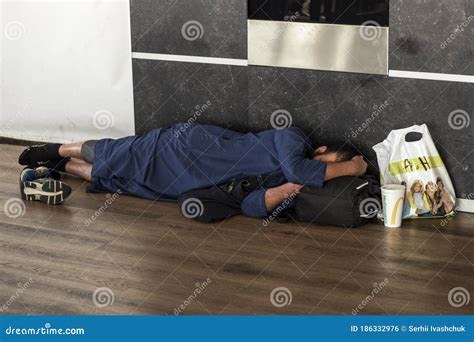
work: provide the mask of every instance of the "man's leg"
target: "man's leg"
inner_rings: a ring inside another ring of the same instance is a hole
[[[85,160],[84,155],[88,156],[87,160],[90,164],[94,162],[89,159],[93,159],[93,150],[97,140],[89,140],[84,142],[77,142],[68,144],[48,143],[33,145],[23,151],[19,158],[19,163],[22,165],[33,165],[39,162],[43,162],[70,157]]]
[[[76,143],[64,144],[60,145],[58,152],[61,157],[69,157],[78,159],[82,159],[81,150],[84,143],[85,142],[74,142]]]
[[[66,163],[65,168],[65,172],[68,173],[78,176],[90,182],[92,178],[91,174],[92,168],[92,164],[90,164],[84,161],[80,160],[71,160]]]
[[[79,142],[68,144],[57,144],[49,143],[34,145],[29,147],[23,151],[19,157],[19,162],[21,165],[36,166],[45,166],[49,168],[53,168],[59,171],[64,171],[65,165],[71,158],[74,158],[86,161],[90,164],[94,164],[94,147],[97,141],[95,139],[83,142]]]
[[[61,145],[59,149],[59,153],[61,157],[69,157],[79,159],[85,161],[90,164],[93,164],[95,159],[94,150],[95,145],[97,142],[97,140],[90,140],[83,142],[78,142],[69,144],[65,144]]]
[[[94,162],[94,148],[97,141],[95,140],[89,140],[87,141],[61,145],[59,149],[59,154],[63,157],[69,157],[74,158],[79,160],[72,160],[68,161],[65,165],[65,172],[78,176],[90,182],[92,178],[91,173],[92,169],[92,165]]]
[[[46,166],[47,168],[65,172],[78,176],[88,181],[91,181],[92,164],[79,159],[84,159],[81,153],[82,147],[87,144],[90,148],[91,143],[85,143],[79,142],[71,144],[43,144],[31,146],[23,152],[19,159],[21,161]],[[57,204],[62,203],[71,193],[71,187],[57,178],[51,178],[53,177],[32,179],[28,177],[28,172],[33,171],[27,167],[20,176],[20,185],[22,198],[28,200],[38,200],[48,204]],[[93,157],[93,152],[89,152],[88,157]],[[71,156],[78,159],[71,160]]]

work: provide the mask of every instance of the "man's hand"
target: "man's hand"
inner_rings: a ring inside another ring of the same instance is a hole
[[[265,206],[268,212],[270,212],[287,199],[291,200],[295,198],[303,187],[303,185],[296,184],[292,183],[286,183],[277,187],[271,188],[266,190],[265,195]]]
[[[298,194],[300,191],[304,186],[304,185],[297,184],[293,183],[286,183],[288,184],[287,193],[288,197],[295,193]]]
[[[366,163],[361,155],[357,155],[359,156],[356,156],[351,159],[353,171],[353,175],[356,176],[360,176],[365,174],[366,173],[368,164]]]

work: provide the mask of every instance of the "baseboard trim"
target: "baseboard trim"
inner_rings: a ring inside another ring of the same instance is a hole
[[[467,83],[474,83],[474,76],[469,75],[451,74],[440,73],[420,72],[413,71],[395,70],[389,70],[389,77],[393,77],[415,79],[433,80],[442,81],[460,82]]]
[[[213,57],[192,56],[186,55],[162,54],[151,53],[133,52],[132,55],[133,58],[138,59],[156,60],[163,61],[186,62],[190,63],[211,64],[227,65],[242,66],[248,66],[248,60],[244,59],[221,58]]]
[[[461,212],[474,213],[474,200],[464,199],[462,198],[458,198],[457,201],[457,205],[456,210]]]
[[[41,144],[46,142],[43,141],[37,141],[18,139],[5,137],[1,137],[0,135],[0,144],[15,145],[24,146],[28,146],[36,144]]]

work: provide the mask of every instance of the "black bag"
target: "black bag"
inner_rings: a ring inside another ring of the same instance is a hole
[[[178,199],[178,203],[184,216],[188,218],[192,218],[201,222],[210,223],[228,218],[235,215],[241,214],[241,203],[246,196],[261,186],[262,176],[256,176],[254,177],[248,177],[240,179],[236,179],[224,184],[204,189],[199,189],[187,192],[181,195]]]
[[[380,186],[376,177],[371,175],[366,175],[359,177],[353,177],[349,176],[336,178],[325,182],[322,188],[304,187],[296,199],[293,209],[292,216],[297,220],[309,222],[324,225],[333,225],[349,227],[356,227],[364,224],[374,217],[381,208],[380,193]]]

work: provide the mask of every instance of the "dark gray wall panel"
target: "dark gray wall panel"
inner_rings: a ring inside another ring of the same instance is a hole
[[[247,59],[247,10],[246,1],[239,0],[131,0],[132,50],[136,52],[142,52],[230,58]],[[182,26],[189,21],[197,21],[202,25],[203,31],[202,38],[194,40],[187,40],[182,36]]]
[[[251,102],[249,110],[249,129],[256,130],[272,128],[270,118],[274,110],[285,109],[291,113],[293,125],[303,128],[317,145],[345,142],[359,150],[370,161],[372,170],[376,169],[376,157],[371,147],[386,138],[391,130],[418,124],[426,123],[449,170],[459,194],[474,192],[472,163],[473,155],[473,131],[471,126],[456,131],[449,125],[448,116],[453,110],[462,109],[469,112],[474,106],[471,87],[467,84],[459,83],[389,78],[378,76],[323,72],[314,71],[310,72],[291,69],[280,69],[257,67],[250,67],[249,76],[249,91]],[[362,132],[355,134],[358,128],[370,117],[374,118]],[[380,114],[372,115],[375,110],[374,106],[380,107],[388,100],[388,105]]]
[[[389,69],[442,73],[449,73],[474,75],[474,1],[470,0],[428,1],[415,0],[411,1],[399,0],[391,0],[390,19],[390,36]],[[454,38],[450,43],[446,40],[454,33]]]
[[[239,130],[248,129],[248,121],[247,106],[248,100],[247,71],[245,67],[183,63],[142,60],[134,60],[133,64],[135,91],[135,123],[137,134],[141,134],[157,127],[166,127],[178,122],[185,122],[195,117],[197,123],[211,123]],[[202,106],[210,101],[209,107],[201,114],[195,116],[196,106]]]

